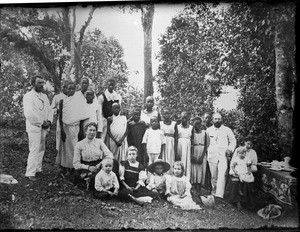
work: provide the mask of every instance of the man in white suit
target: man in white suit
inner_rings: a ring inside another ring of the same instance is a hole
[[[53,112],[50,106],[49,100],[46,94],[43,93],[43,88],[45,81],[42,76],[37,75],[32,77],[31,78],[31,85],[33,86],[32,90],[24,95],[23,100],[24,113],[26,120],[26,132],[28,133],[29,143],[29,153],[27,162],[27,166],[25,176],[30,180],[35,181],[36,177],[35,176],[37,172],[42,172],[42,162],[45,151],[45,138],[47,134],[50,129],[51,123],[53,119]]]

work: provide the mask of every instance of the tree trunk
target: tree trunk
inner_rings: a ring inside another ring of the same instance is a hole
[[[294,51],[289,51],[289,43],[293,43],[293,37],[294,35],[290,33],[286,33],[286,28],[292,26],[286,24],[281,16],[276,25],[275,38],[275,47],[276,65],[275,76],[276,92],[277,108],[278,126],[278,130],[281,153],[281,157],[291,156],[293,140],[294,137],[293,132],[293,100],[294,84],[293,86],[294,79],[293,64],[293,60],[289,56],[294,55]]]
[[[153,95],[153,84],[152,63],[152,30],[154,11],[154,5],[152,4],[146,4],[148,5],[143,5],[141,6],[142,14],[142,18],[141,16],[144,35],[144,102],[146,98],[146,97],[152,95]]]

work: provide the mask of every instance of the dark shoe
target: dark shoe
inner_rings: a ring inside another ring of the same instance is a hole
[[[35,176],[28,176],[27,178],[31,181],[36,181],[37,180]]]

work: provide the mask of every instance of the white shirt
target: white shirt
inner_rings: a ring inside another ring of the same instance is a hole
[[[98,105],[97,101],[94,101],[90,104],[87,103],[87,107],[89,118],[84,121],[84,128],[88,123],[93,122],[95,122],[97,125],[98,121],[98,117],[97,119],[98,115],[97,116],[98,112]]]
[[[161,145],[166,143],[164,133],[161,129],[153,130],[152,128],[148,128],[150,129],[147,129],[143,137],[143,139],[142,143],[146,143],[147,152],[148,154],[151,153],[159,154],[161,151]]]
[[[98,114],[98,132],[103,132],[103,118],[104,118],[102,109],[104,100],[103,94],[101,94],[98,98]],[[106,89],[104,93],[108,101],[113,101],[118,100],[121,107],[122,98],[121,95],[120,95],[115,91],[114,91],[111,93]]]
[[[53,120],[53,112],[50,106],[49,100],[46,94],[42,93],[37,93],[33,88],[32,90],[24,95],[23,100],[24,113],[26,120],[26,130],[28,133],[31,132],[40,132],[42,128],[41,127],[43,123],[43,122],[48,120],[52,122]]]
[[[236,146],[236,140],[234,135],[231,129],[230,128],[223,125],[222,124],[220,128],[217,128],[213,125],[207,129],[207,132],[209,136],[210,140],[210,144],[208,148],[208,161],[213,163],[217,163],[219,159],[225,158],[225,152],[227,149],[233,152]]]
[[[60,94],[55,95],[52,100],[51,107],[53,111],[53,116],[54,116],[59,108],[59,104],[60,100],[67,98],[67,97],[68,96],[63,93],[58,93]]]

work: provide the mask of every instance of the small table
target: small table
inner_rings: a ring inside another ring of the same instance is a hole
[[[292,206],[294,201],[294,198],[296,194],[297,179],[296,178],[291,176],[289,171],[283,171],[285,170],[278,171],[270,170],[269,167],[264,166],[260,164],[257,165],[258,169],[258,173],[261,179],[263,192],[264,191],[270,193],[275,197],[275,199],[280,205],[285,206]]]

